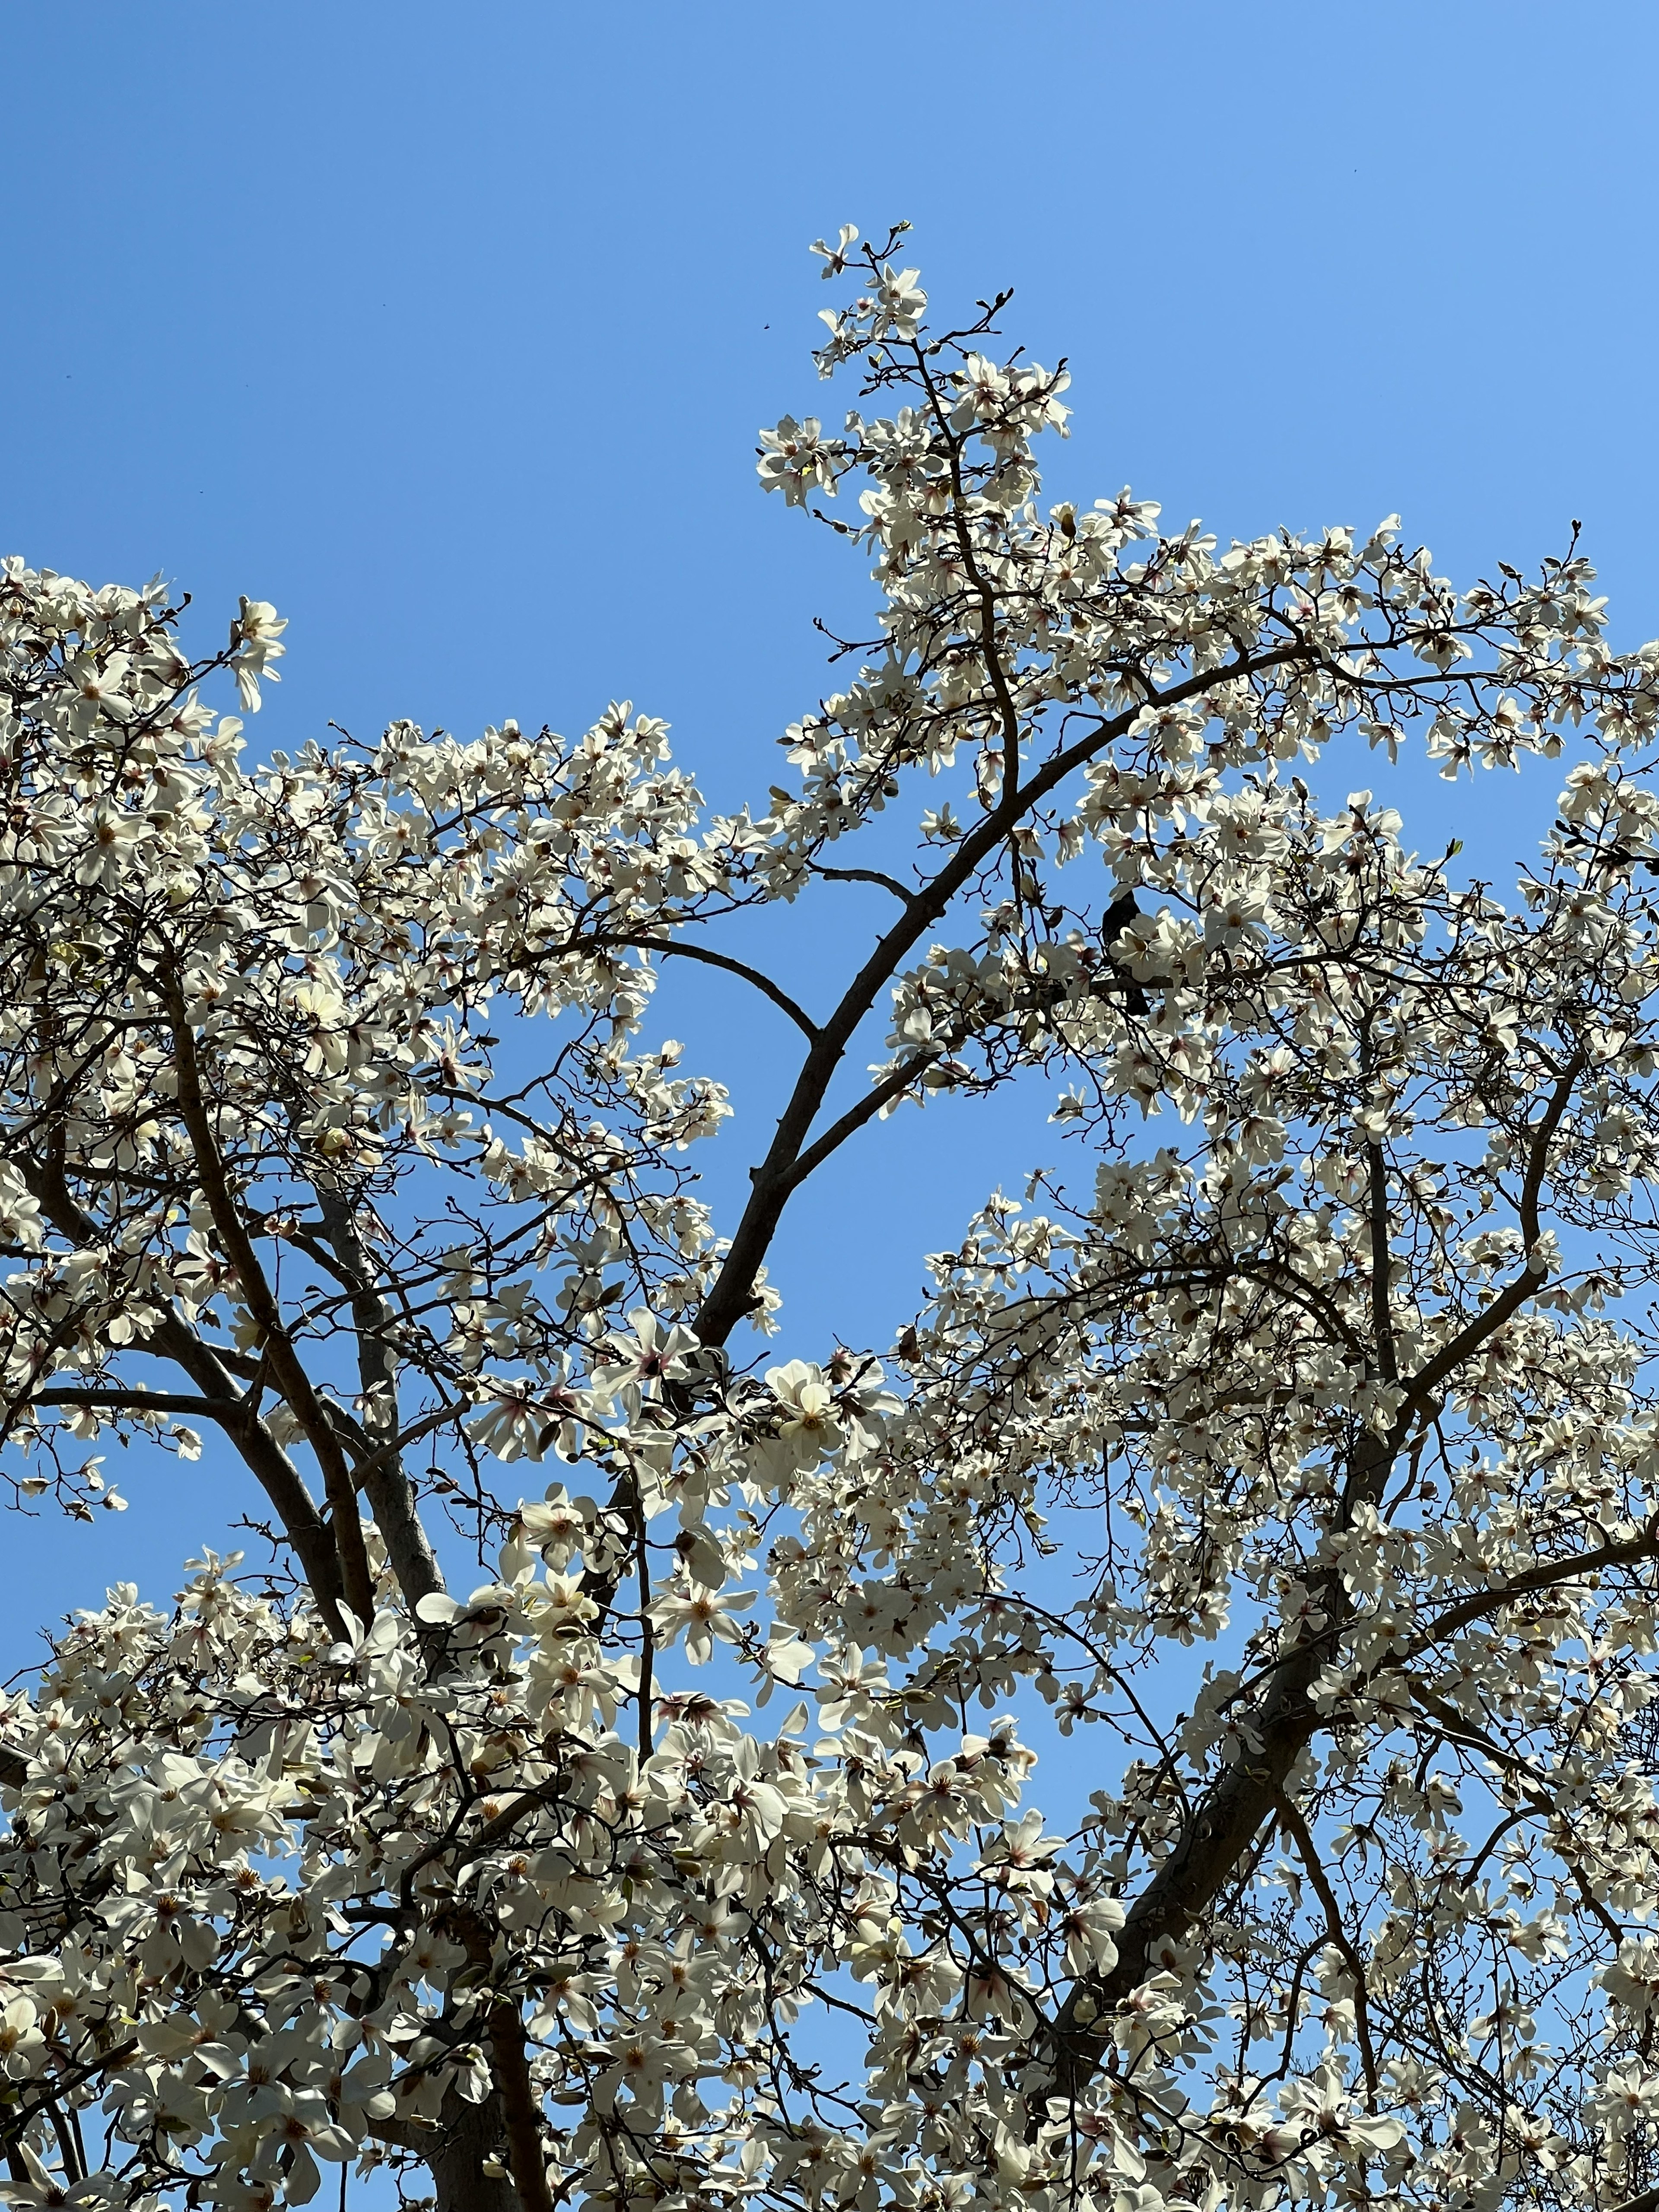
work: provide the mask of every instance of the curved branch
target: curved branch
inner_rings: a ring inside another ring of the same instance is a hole
[[[1484,1342],[1541,1286],[1545,1274],[1528,1262],[1519,1275],[1409,1381],[1408,1403],[1419,1406],[1455,1368]],[[1532,1134],[1528,1166],[1519,1204],[1521,1229],[1529,1255],[1540,1234],[1539,1200],[1547,1169],[1548,1149],[1586,1061],[1582,1053],[1575,1055],[1559,1079]]]
[[[1449,1607],[1396,1656],[1403,1660],[1414,1658],[1446,1637],[1527,1595],[1589,1578],[1603,1569],[1659,1559],[1659,1516],[1655,1516],[1638,1535],[1599,1547],[1593,1551],[1540,1561],[1497,1589],[1480,1591]]]
[[[443,1576],[418,1514],[415,1492],[403,1465],[403,1452],[419,1435],[441,1424],[435,1420],[401,1433],[398,1397],[398,1367],[391,1310],[376,1284],[376,1272],[344,1192],[313,1185],[325,1226],[349,1291],[368,1450],[353,1468],[352,1480],[367,1498],[397,1580],[413,1613],[422,1597],[444,1589]]]
[[[883,871],[861,868],[836,868],[813,863],[811,872],[821,879],[833,882],[866,883],[887,890],[907,907],[917,896],[916,892]]]
[[[323,1472],[344,1601],[365,1626],[374,1616],[373,1585],[353,1481],[341,1443],[283,1322],[280,1308],[259,1263],[240,1207],[230,1190],[203,1091],[192,1029],[177,975],[167,974],[163,990],[172,1021],[179,1112],[193,1146],[203,1195],[228,1256],[236,1271],[242,1295],[260,1332],[273,1376],[301,1427]]]
[[[881,938],[810,1048],[764,1161],[751,1173],[752,1190],[721,1269],[693,1325],[703,1344],[721,1346],[748,1309],[752,1286],[799,1176],[793,1174],[841,1060],[854,1033],[901,964],[1029,809],[1089,761],[1103,747],[1126,735],[1141,710],[1138,706],[1098,722],[1084,736],[1053,756],[1024,786],[1006,792],[927,885],[912,896],[902,915]],[[1301,648],[1287,645],[1191,676],[1157,696],[1171,706],[1298,657]],[[817,1148],[816,1166],[829,1154]]]
[[[787,1188],[791,1190],[805,1179],[849,1137],[903,1093],[940,1054],[934,1049],[915,1056],[890,1072],[864,1097],[827,1129],[794,1163],[787,1177]]]
[[[225,1410],[214,1416],[234,1439],[239,1453],[271,1502],[331,1632],[337,1636],[344,1630],[338,1607],[343,1593],[338,1558],[332,1537],[298,1470],[258,1413],[255,1403],[235,1387],[228,1363],[244,1364],[236,1353],[221,1354],[173,1311],[165,1311],[134,1350],[170,1360],[187,1375],[207,1401]],[[81,1249],[100,1242],[98,1225],[79,1208],[62,1177],[24,1157],[16,1163],[27,1187],[60,1234]]]
[[[702,946],[677,941],[665,942],[650,938],[623,940],[663,956],[686,958],[735,975],[744,980],[781,1009],[812,1042],[821,1034],[818,1027],[793,998],[762,971],[740,960]]]
[[[1353,1981],[1355,2027],[1369,2097],[1374,2105],[1379,2078],[1370,2026],[1364,1965],[1358,1950],[1344,1928],[1341,1910],[1305,1822],[1288,1796],[1280,1796],[1278,1807],[1279,1823],[1291,1838],[1325,1914],[1328,1940],[1344,1959]]]

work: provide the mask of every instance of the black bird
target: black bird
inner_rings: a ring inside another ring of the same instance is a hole
[[[1144,990],[1130,972],[1112,957],[1111,948],[1120,933],[1141,917],[1133,890],[1121,892],[1104,914],[1101,927],[1101,943],[1108,960],[1121,988],[1125,1006],[1135,1015],[1145,1015],[1149,1006]]]

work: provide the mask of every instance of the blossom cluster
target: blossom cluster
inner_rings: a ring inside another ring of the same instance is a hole
[[[168,597],[0,567],[0,1413],[19,1500],[117,1506],[94,1446],[113,1437],[214,1459],[272,1542],[272,1568],[210,1554],[168,1612],[124,1588],[74,1623],[0,1716],[0,2192],[23,2204],[302,2203],[354,2163],[453,2212],[1135,2212],[1365,2201],[1395,2212],[1616,2205],[1658,2176],[1659,1420],[1652,1367],[1659,1139],[1659,647],[1616,653],[1580,550],[1459,592],[1387,521],[1226,546],[1133,495],[1042,506],[1038,441],[1064,434],[1066,373],[995,353],[1001,299],[941,331],[899,246],[847,232],[817,250],[839,283],[819,369],[861,378],[858,408],[765,433],[759,477],[871,562],[881,605],[841,688],[792,728],[765,807],[709,819],[655,718],[616,704],[574,741],[507,721],[466,741],[409,724],[252,761],[244,727],[285,647],[275,609],[245,599],[223,651],[191,661]],[[896,1343],[751,1364],[742,1328],[781,1327],[766,1267],[795,1191],[896,1113],[1021,1081],[1047,1084],[1073,1161],[988,1198]],[[647,1027],[684,961],[702,962],[800,1039],[799,1067],[735,1221],[717,1222],[691,1162],[731,1119],[726,1090]],[[1448,774],[1520,766],[1559,791],[1511,891],[1413,848],[1379,783],[1407,744]],[[809,1010],[767,963],[768,909],[852,884],[891,903],[834,1004]],[[459,1528],[491,1576],[461,1598],[440,1565]]]

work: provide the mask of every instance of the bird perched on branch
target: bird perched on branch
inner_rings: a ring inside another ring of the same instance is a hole
[[[1101,924],[1101,943],[1114,973],[1121,986],[1125,1005],[1133,1014],[1143,1015],[1148,1011],[1147,1000],[1140,984],[1113,955],[1111,948],[1123,931],[1141,917],[1133,890],[1121,892],[1107,909]]]

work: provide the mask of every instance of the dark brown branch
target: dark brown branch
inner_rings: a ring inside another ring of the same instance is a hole
[[[1281,1796],[1278,1806],[1280,1825],[1292,1839],[1324,1912],[1328,1940],[1342,1956],[1353,1983],[1356,2031],[1369,2097],[1374,2102],[1379,2078],[1370,2027],[1364,1965],[1357,1949],[1344,1929],[1340,1909],[1305,1822],[1290,1798]]]
[[[1289,1776],[1304,1747],[1326,1724],[1309,1695],[1331,1649],[1352,1613],[1352,1601],[1339,1572],[1319,1577],[1319,1601],[1331,1625],[1323,1637],[1298,1644],[1273,1669],[1249,1725],[1255,1744],[1241,1745],[1191,1812],[1180,1838],[1128,1911],[1114,1968],[1074,1984],[1046,2032],[1050,2071],[1032,2106],[1040,2114],[1048,2096],[1075,2100],[1098,2069],[1110,2040],[1109,2014],[1146,1979],[1155,1945],[1168,1936],[1181,1941],[1197,1927],[1286,1791]],[[1540,1286],[1544,1277],[1529,1267],[1412,1379],[1393,1431],[1362,1440],[1342,1492],[1345,1523],[1362,1504],[1376,1503],[1400,1449],[1433,1392]],[[1552,1142],[1584,1062],[1577,1057],[1562,1074],[1533,1131],[1520,1207],[1522,1231],[1529,1249],[1539,1235],[1538,1205]],[[1652,1531],[1626,1547],[1608,1547],[1637,1557],[1655,1542]],[[1482,1610],[1494,1601],[1490,1592],[1469,1602]]]
[[[912,896],[902,915],[879,940],[806,1054],[766,1158],[752,1173],[752,1190],[720,1272],[693,1325],[704,1344],[721,1346],[748,1310],[755,1277],[763,1261],[797,1177],[791,1177],[836,1070],[854,1033],[901,964],[999,846],[1024,813],[1107,745],[1127,733],[1140,710],[1138,707],[1100,721],[1084,737],[1058,752],[1019,790],[1008,789],[928,884]],[[1286,646],[1194,675],[1158,696],[1171,706],[1295,658],[1299,648]]]
[[[496,1996],[487,2008],[490,2075],[506,2140],[507,2162],[522,2212],[555,2212],[548,2180],[542,2118],[529,2064],[520,2004],[514,1996]],[[494,1960],[494,1939],[490,1926],[475,1907],[460,1905],[447,1916],[476,1972],[487,1972]]]
[[[878,870],[832,867],[813,863],[812,873],[821,879],[833,882],[866,883],[887,890],[907,907],[917,895],[916,891],[901,883],[898,879]]]
[[[526,1790],[501,1812],[467,1838],[460,1836],[460,1823],[465,1806],[445,1832],[400,1869],[399,1886],[406,1905],[412,1900],[414,1879],[427,1867],[442,1858],[452,1848],[461,1847],[464,1860],[488,1850],[507,1835],[527,1814],[551,1802],[553,1789],[544,1784]]]
[[[261,1267],[238,1203],[230,1192],[201,1083],[193,1032],[176,974],[165,978],[165,993],[173,1024],[179,1111],[193,1146],[201,1190],[270,1361],[271,1373],[302,1429],[323,1472],[344,1601],[365,1626],[374,1615],[373,1586],[354,1484],[341,1443],[288,1333],[278,1304]]]
[[[375,1280],[375,1267],[361,1235],[346,1193],[313,1186],[326,1230],[349,1289],[368,1449],[353,1471],[353,1484],[362,1488],[386,1547],[387,1557],[412,1613],[422,1598],[444,1589],[442,1574],[419,1516],[415,1492],[403,1465],[402,1453],[412,1437],[401,1436],[398,1398],[398,1364],[391,1310]]]
[[[342,1591],[338,1558],[331,1535],[297,1469],[232,1379],[226,1362],[241,1356],[228,1352],[223,1357],[173,1311],[164,1312],[136,1350],[168,1359],[187,1374],[205,1399],[226,1409],[216,1418],[235,1442],[240,1456],[270,1499],[331,1632],[338,1636],[344,1626],[338,1609]],[[78,1207],[61,1176],[25,1158],[17,1163],[29,1190],[59,1234],[82,1249],[100,1241],[97,1224]]]
[[[548,2181],[541,2117],[526,2054],[526,2036],[519,2005],[503,1999],[491,2007],[489,2017],[492,2075],[501,2100],[508,2155],[507,2164],[524,2212],[554,2212],[554,2202]]]
[[[1531,1266],[1529,1256],[1520,1274],[1410,1381],[1409,1399],[1419,1406],[1437,1391],[1438,1385],[1541,1286],[1545,1275]],[[1547,1162],[1548,1150],[1585,1061],[1577,1054],[1560,1077],[1532,1135],[1528,1162],[1519,1206],[1521,1231],[1528,1254],[1541,1233],[1538,1206]]]
[[[1015,800],[1019,776],[1019,720],[996,633],[996,601],[994,589],[980,568],[968,523],[967,498],[962,468],[963,437],[953,430],[930,364],[927,347],[913,343],[911,351],[929,400],[934,421],[948,456],[952,489],[951,511],[953,527],[966,575],[978,603],[980,620],[979,646],[996,700],[1002,737],[1002,791],[1005,805]]]
[[[1476,1750],[1507,1775],[1534,1814],[1550,1824],[1561,1823],[1561,1809],[1528,1762],[1504,1746],[1421,1685],[1412,1685],[1413,1699],[1442,1732],[1443,1740]],[[1563,1845],[1559,1832],[1553,1845],[1571,1873],[1584,1904],[1611,1940],[1616,1952],[1626,1933],[1605,1904],[1596,1897],[1581,1865]]]
[[[170,1358],[196,1382],[205,1396],[235,1412],[239,1419],[222,1418],[221,1424],[234,1441],[243,1460],[271,1500],[326,1623],[336,1636],[344,1631],[339,1607],[343,1590],[337,1550],[331,1534],[298,1470],[257,1412],[253,1401],[238,1391],[211,1347],[175,1315],[167,1313],[140,1349]]]
[[[819,1035],[819,1028],[793,998],[759,969],[738,959],[703,946],[679,941],[663,941],[653,939],[627,939],[660,956],[686,958],[734,975],[747,981],[781,1011],[814,1042]]]
[[[1118,1939],[1118,1957],[1111,1969],[1074,1983],[1045,2033],[1047,2078],[1027,2100],[1034,2116],[1041,2114],[1049,2097],[1074,2101],[1097,2071],[1111,2040],[1113,2012],[1149,1977],[1155,1947],[1167,1936],[1183,1941],[1194,1930],[1285,1796],[1291,1771],[1308,1741],[1325,1723],[1309,1695],[1328,1658],[1328,1640],[1297,1644],[1274,1669],[1237,1750],[1189,1813],[1178,1840],[1132,1905]],[[1387,1440],[1366,1438],[1352,1488],[1362,1498],[1378,1489],[1392,1458]],[[1339,1622],[1351,1608],[1338,1577],[1322,1578],[1321,1598],[1328,1614]]]
[[[64,1407],[85,1407],[132,1412],[155,1412],[211,1419],[228,1427],[240,1426],[246,1415],[240,1402],[219,1401],[188,1394],[153,1391],[139,1388],[91,1387],[76,1389],[54,1389],[34,1393],[31,1404]]]
[[[1441,1613],[1399,1656],[1408,1660],[1479,1620],[1535,1592],[1585,1580],[1606,1568],[1638,1564],[1659,1559],[1659,1516],[1655,1516],[1637,1536],[1599,1547],[1593,1551],[1541,1560],[1498,1588],[1483,1590],[1455,1602]]]
[[[934,1050],[915,1056],[890,1072],[862,1098],[828,1128],[795,1162],[788,1177],[790,1189],[803,1182],[849,1137],[904,1092],[939,1055]]]
[[[1371,1300],[1375,1358],[1382,1378],[1391,1383],[1398,1378],[1391,1305],[1392,1252],[1388,1215],[1388,1185],[1386,1164],[1381,1144],[1372,1143],[1366,1147],[1369,1171],[1370,1241],[1371,1248]]]

